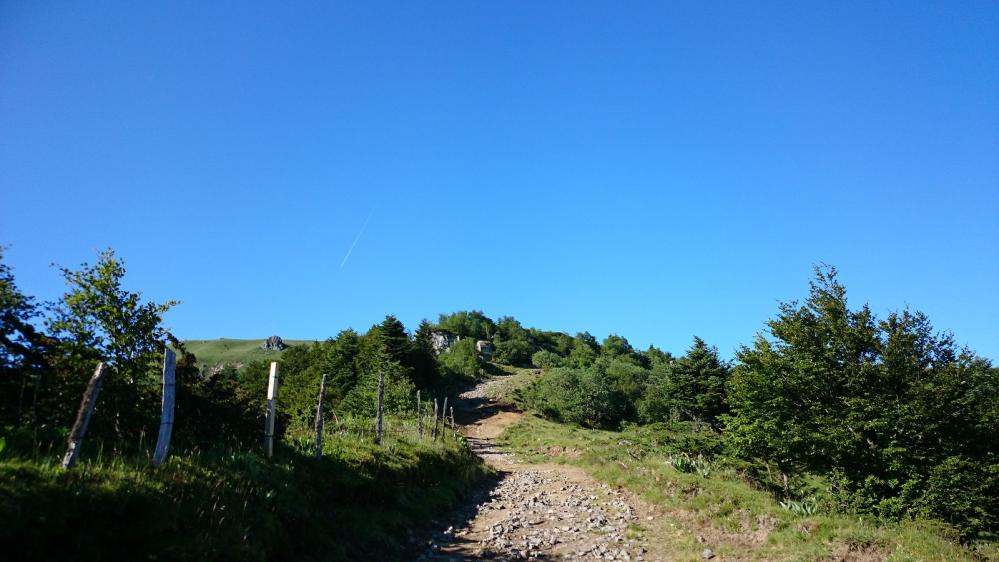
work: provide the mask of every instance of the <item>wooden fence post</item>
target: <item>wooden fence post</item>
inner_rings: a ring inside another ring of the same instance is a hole
[[[274,428],[275,427],[276,405],[279,370],[277,362],[271,362],[267,395],[267,413],[265,427],[265,445],[267,457],[271,458],[273,454]]]
[[[422,417],[421,404],[421,394],[420,390],[417,390],[416,393],[417,410],[418,432],[418,437],[420,441],[422,441],[423,435]]]
[[[447,428],[447,395],[444,398],[444,406],[441,410],[441,437],[444,437],[444,432]]]
[[[175,388],[175,378],[176,356],[172,349],[166,348],[164,352],[164,360],[162,378],[162,406],[161,421],[158,438],[152,461],[154,466],[158,466],[166,460],[168,454],[174,420]]]
[[[384,389],[384,372],[382,371],[379,375],[377,402],[376,435],[375,444],[380,445],[382,441],[383,429],[383,411]]]
[[[438,411],[438,404],[436,396],[434,399],[433,418],[432,441],[436,441],[437,435]]]
[[[456,427],[454,416],[454,410],[453,405],[450,409],[451,426],[455,436],[456,442],[458,439],[458,433]]]
[[[440,413],[441,421],[441,437],[443,441],[446,432],[447,424],[448,397],[444,396],[443,406]]]
[[[68,442],[68,448],[62,462],[62,468],[67,469],[72,468],[76,461],[91,415],[96,403],[106,371],[105,363],[99,363],[84,392],[78,414],[71,431]]]
[[[323,374],[321,378],[316,415],[315,421],[316,441],[316,459],[319,460],[322,456],[322,438],[324,426],[323,409],[323,404],[326,387],[327,378],[327,374]]]

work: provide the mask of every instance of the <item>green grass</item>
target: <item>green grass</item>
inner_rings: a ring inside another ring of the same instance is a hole
[[[695,432],[689,425],[629,427],[620,432],[592,430],[552,422],[528,415],[502,435],[500,444],[529,462],[551,462],[578,465],[600,481],[632,491],[663,511],[663,516],[652,522],[639,521],[643,529],[631,531],[665,543],[678,560],[698,560],[705,545],[713,549],[721,559],[756,560],[831,560],[948,561],[997,560],[995,545],[981,545],[976,552],[956,542],[956,533],[941,523],[926,521],[883,522],[823,509],[811,516],[798,515],[783,509],[771,494],[753,486],[734,464],[713,456],[718,439],[707,431]],[[711,468],[706,478],[696,471],[682,472],[668,463],[671,455],[682,452],[703,457]]]
[[[493,376],[492,381],[486,393],[487,398],[508,404],[518,404],[520,392],[539,376],[540,370],[532,368],[523,368],[495,363],[490,363],[487,370]]]
[[[184,340],[183,344],[188,351],[196,356],[199,364],[216,365],[223,363],[244,365],[249,362],[257,360],[275,360],[281,357],[282,351],[270,351],[260,348],[267,338],[255,339],[236,339],[220,338],[211,340]],[[289,346],[293,346],[314,343],[314,340],[284,340]]]
[[[370,420],[347,420],[330,430],[324,440],[324,459],[315,460],[313,439],[289,437],[277,448],[274,459],[266,459],[258,452],[188,451],[173,455],[162,467],[152,467],[144,455],[106,459],[98,442],[86,444],[82,462],[70,472],[59,468],[58,455],[37,453],[15,454],[8,448],[0,459],[0,552],[21,560],[401,560],[410,559],[412,546],[406,539],[408,530],[420,530],[432,517],[452,507],[488,469],[456,439],[417,441],[412,421],[390,418],[382,447],[372,444]]]

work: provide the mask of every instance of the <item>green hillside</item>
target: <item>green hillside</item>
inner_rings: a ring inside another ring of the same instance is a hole
[[[188,351],[194,354],[200,364],[216,365],[220,363],[237,364],[244,364],[256,360],[272,360],[280,357],[284,352],[261,349],[266,338],[254,339],[238,339],[220,338],[208,340],[183,340],[184,345]],[[294,346],[313,343],[315,340],[283,340],[288,346]]]

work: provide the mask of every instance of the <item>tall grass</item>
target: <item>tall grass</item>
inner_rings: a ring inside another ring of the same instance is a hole
[[[406,559],[410,545],[406,531],[454,504],[486,468],[458,439],[417,440],[414,422],[389,417],[383,447],[374,446],[367,420],[347,418],[327,426],[321,461],[314,458],[315,436],[290,434],[277,446],[273,460],[243,448],[175,451],[163,466],[151,467],[147,454],[109,455],[99,443],[88,443],[81,463],[71,472],[59,469],[59,450],[5,451],[0,458],[0,550],[22,560],[189,560],[309,560]]]

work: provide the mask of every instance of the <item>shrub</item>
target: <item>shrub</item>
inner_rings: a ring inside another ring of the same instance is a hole
[[[537,367],[543,369],[550,369],[560,367],[563,365],[563,358],[557,354],[546,350],[535,352],[531,359],[532,364]]]
[[[602,368],[596,366],[584,369],[558,368],[548,371],[525,392],[525,403],[543,416],[560,421],[592,427],[604,427],[616,425],[623,419],[625,409],[624,398],[612,389]]]

